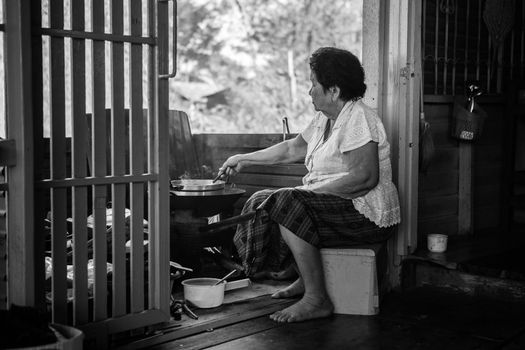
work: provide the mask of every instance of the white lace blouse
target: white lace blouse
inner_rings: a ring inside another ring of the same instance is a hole
[[[388,227],[400,222],[400,210],[397,190],[392,181],[392,174],[390,158],[390,148],[382,122],[374,111],[359,100],[355,102],[347,102],[341,111],[333,126],[332,133],[324,143],[323,139],[327,118],[321,112],[317,113],[309,125],[301,134],[303,138],[308,144],[305,162],[308,172],[303,179],[303,185],[298,187],[314,191],[320,186],[348,174],[348,168],[344,161],[343,153],[359,148],[371,141],[378,143],[379,167],[379,180],[377,186],[370,190],[366,195],[352,199],[355,209],[380,227]],[[346,198],[342,193],[341,197]]]

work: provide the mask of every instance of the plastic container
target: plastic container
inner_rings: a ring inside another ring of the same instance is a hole
[[[446,251],[447,247],[448,236],[443,234],[428,234],[427,237],[427,247],[430,252],[438,253],[442,253]]]

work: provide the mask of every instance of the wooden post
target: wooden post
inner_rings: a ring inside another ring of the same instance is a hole
[[[65,90],[65,54],[64,39],[59,37],[51,37],[49,61],[50,73],[50,96],[51,100],[50,121],[50,137],[51,147],[50,151],[51,167],[50,179],[59,180],[66,178],[66,132],[65,128],[66,114],[64,101],[66,97]],[[67,267],[66,245],[67,227],[67,188],[51,188],[51,211],[52,265],[52,321],[58,323],[67,323],[68,316],[67,307],[67,277],[66,273]],[[64,4],[59,1],[50,2],[50,28],[63,29],[64,25]]]
[[[460,142],[459,147],[459,177],[458,196],[459,200],[458,213],[458,234],[462,235],[472,233],[472,218],[473,214],[472,201],[472,146],[470,143]]]
[[[87,245],[88,235],[86,222],[88,209],[87,200],[88,196],[87,187],[81,186],[72,188],[73,244],[73,260],[74,276],[73,325],[86,324],[89,319],[87,271],[88,252]],[[84,39],[72,39],[70,57],[72,61],[70,74],[72,81],[71,87],[72,103],[72,178],[83,178],[87,176],[86,156],[87,152],[86,112],[86,95],[85,86],[86,82],[85,43]],[[84,31],[84,1],[80,0],[72,8],[71,18],[73,30]]]
[[[365,103],[376,110],[381,114],[381,103],[379,103],[381,94],[380,87],[382,83],[382,63],[381,59],[383,52],[382,30],[384,30],[380,16],[380,0],[368,0],[363,2],[363,24],[362,57],[367,57],[362,62],[365,72],[365,82],[367,86],[367,91],[364,99]]]
[[[143,88],[142,84],[143,70],[143,62],[142,45],[132,44],[130,48],[130,56],[129,73],[130,81],[129,85],[130,107],[130,137],[129,141],[130,159],[130,172],[134,175],[144,174],[144,135]],[[132,287],[130,294],[130,308],[132,312],[139,312],[144,310],[144,248],[143,244],[144,236],[143,220],[144,216],[144,183],[132,183],[130,187],[130,203],[131,215],[130,222],[131,248],[130,283]],[[135,1],[130,4],[130,26],[131,36],[142,36],[142,10],[140,2]]]
[[[32,103],[31,4],[31,0],[5,1],[6,35],[6,73],[7,109],[6,113],[8,129],[7,137],[15,141],[16,157],[17,166],[8,169],[7,173],[9,186],[7,207],[8,211],[8,262],[9,266],[8,279],[8,304],[14,304],[26,306],[34,306],[39,298],[36,294],[35,282],[36,280],[35,265],[39,263],[34,260],[34,217],[33,138],[32,120],[33,114]]]
[[[111,48],[112,52],[111,65],[112,92],[111,109],[111,170],[113,175],[125,175],[126,169],[125,149],[126,137],[124,98],[124,44],[113,42]],[[112,317],[125,315],[127,301],[126,288],[125,211],[126,184],[113,184],[112,189],[112,213],[113,217],[112,234],[113,294],[112,306],[113,310]],[[111,4],[112,34],[122,35],[124,26],[123,5],[123,0],[113,0]]]
[[[386,23],[384,29],[384,35],[379,42],[384,48],[382,60],[382,99],[380,111],[391,147],[391,155],[393,178],[399,192],[402,221],[398,228],[395,238],[390,242],[392,254],[390,264],[390,274],[392,286],[398,286],[400,282],[399,260],[416,249],[417,241],[417,232],[418,144],[419,116],[418,105],[419,89],[418,76],[421,57],[420,48],[420,40],[421,2],[412,0],[380,2],[382,7],[380,12],[383,17],[380,23]]]
[[[152,171],[158,173],[158,181],[150,186],[156,210],[154,215],[149,219],[153,222],[157,232],[154,238],[150,234],[150,248],[155,250],[154,262],[150,261],[150,266],[154,266],[153,273],[155,273],[155,294],[154,307],[165,313],[169,319],[169,302],[170,298],[169,281],[169,265],[165,265],[169,260],[169,220],[170,215],[169,204],[169,175],[168,171],[169,157],[168,140],[169,91],[168,79],[157,79],[154,85],[156,98],[153,105],[156,117],[154,128],[156,142],[150,149],[150,157],[153,161]],[[157,70],[153,74],[162,75],[168,72],[169,45],[168,36],[160,33],[169,27],[167,3],[159,2],[156,15],[157,21],[157,31],[158,45],[156,50]]]
[[[92,123],[92,156],[93,162],[92,177],[102,177],[107,175],[106,141],[107,137],[105,102],[105,42],[100,40],[93,40],[91,44],[92,56],[92,96],[91,107],[93,112]],[[107,316],[107,253],[106,220],[107,188],[103,186],[93,186],[93,208],[94,227],[93,232],[94,282],[93,293],[94,299],[93,312],[95,321],[104,320]],[[104,33],[104,0],[93,0],[91,11],[91,21],[94,33]]]

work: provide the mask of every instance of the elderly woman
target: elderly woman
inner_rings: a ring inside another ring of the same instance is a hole
[[[349,51],[325,46],[314,52],[310,57],[311,79],[310,97],[317,113],[305,130],[295,138],[256,152],[234,155],[227,159],[219,171],[229,176],[234,175],[247,165],[293,163],[303,159],[308,172],[304,177],[302,186],[275,190],[263,190],[252,195],[243,208],[243,212],[256,210],[256,215],[250,221],[238,226],[234,240],[246,274],[252,276],[263,271],[276,271],[291,265],[295,261],[299,278],[286,288],[274,294],[274,298],[303,296],[298,302],[269,316],[277,322],[293,322],[329,316],[334,310],[326,291],[319,247],[341,247],[382,241],[387,239],[392,231],[392,226],[400,222],[400,212],[397,191],[392,181],[389,145],[383,125],[375,112],[361,101],[366,89],[363,69],[358,59]]]

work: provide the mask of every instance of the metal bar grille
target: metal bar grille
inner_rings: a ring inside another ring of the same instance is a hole
[[[525,79],[525,4],[519,0],[515,2],[515,17],[513,29],[505,38],[504,43],[497,47],[491,37],[483,18],[486,0],[423,0],[423,37],[424,94],[431,94],[448,95],[463,94],[466,81],[478,81],[486,92],[492,94],[503,94],[511,79]]]

